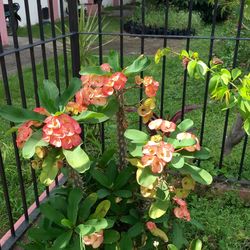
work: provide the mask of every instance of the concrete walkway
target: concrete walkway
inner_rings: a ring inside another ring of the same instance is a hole
[[[141,38],[135,37],[124,36],[123,40],[124,44],[124,55],[139,55],[141,52]],[[148,38],[144,40],[144,54],[149,55],[154,55],[158,48],[163,48],[163,39]],[[7,68],[8,76],[12,75],[17,73],[16,58],[15,53],[5,56],[6,68]],[[103,53],[107,55],[110,49],[120,51],[120,40],[119,36],[113,37],[109,36],[111,41],[103,46]],[[26,49],[22,51],[21,50],[20,54],[22,69],[31,68],[31,64],[30,49]],[[168,46],[178,51],[183,48],[184,48],[185,44],[185,40],[168,40]],[[37,64],[41,64],[43,60],[42,57],[42,53],[41,46],[34,46],[35,62]],[[52,42],[46,44],[46,53],[47,59],[53,57],[53,46]],[[28,38],[24,37],[19,37],[18,39],[20,48],[29,44]],[[5,51],[11,50],[14,48],[12,38],[11,36],[8,40],[12,42],[9,46],[5,48]],[[62,46],[61,42],[57,42],[58,55],[62,54]],[[93,50],[93,54],[98,54],[98,48]],[[35,42],[40,40],[34,39],[34,43]],[[0,78],[2,73],[0,70]]]

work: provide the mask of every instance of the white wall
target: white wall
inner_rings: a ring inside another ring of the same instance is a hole
[[[31,23],[32,25],[38,23],[38,19],[37,4],[36,0],[29,0],[29,5],[30,17]],[[21,26],[26,26],[26,15],[24,1],[22,0],[14,0],[13,3],[15,3],[15,2],[20,4],[20,8],[18,12],[18,13],[22,20],[19,24]],[[48,6],[48,1],[46,0],[41,0],[41,4],[42,8]],[[4,4],[7,4],[8,2],[8,0],[3,0]]]

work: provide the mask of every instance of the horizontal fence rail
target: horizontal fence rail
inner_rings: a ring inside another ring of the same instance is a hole
[[[146,41],[162,40],[162,48],[168,47],[169,41],[175,40],[184,41],[184,49],[188,50],[192,49],[192,42],[199,40],[208,41],[207,62],[210,62],[214,54],[216,42],[227,41],[235,43],[233,55],[233,68],[237,67],[240,44],[244,42],[249,42],[250,38],[241,36],[245,1],[240,1],[237,26],[235,36],[220,36],[216,35],[219,0],[214,1],[210,35],[191,35],[194,0],[189,0],[188,8],[187,35],[169,35],[169,15],[171,2],[167,0],[162,1],[164,8],[164,29],[162,35],[145,34],[146,12],[147,0],[141,0],[141,16],[142,28],[140,34],[128,33],[124,31],[125,18],[123,0],[119,0],[119,32],[106,31],[103,23],[102,0],[95,1],[97,9],[97,32],[87,32],[79,31],[78,22],[78,0],[61,0],[57,1],[60,20],[59,26],[55,17],[55,0],[48,0],[48,6],[50,19],[48,23],[44,24],[41,0],[36,0],[36,10],[31,9],[29,4],[32,0],[23,0],[23,5],[25,9],[27,29],[27,44],[20,44],[18,32],[11,21],[14,17],[13,0],[8,0],[10,11],[10,21],[12,48],[5,48],[2,43],[2,38],[0,33],[0,49],[1,85],[4,100],[1,104],[5,103],[11,105],[17,104],[16,94],[12,93],[13,87],[10,83],[12,75],[8,72],[7,61],[11,55],[16,69],[16,88],[19,92],[20,106],[25,107],[40,107],[38,92],[39,82],[43,79],[54,78],[59,91],[68,86],[70,77],[74,76],[78,77],[80,68],[80,52],[79,37],[92,34],[98,36],[97,42],[98,46],[98,64],[105,62],[104,40],[106,36],[119,38],[120,67],[125,65],[125,38],[139,38],[139,50],[142,55],[147,49]],[[21,159],[16,143],[16,134],[12,133],[8,142],[14,163],[12,167],[17,176],[17,183],[11,183],[7,174],[7,164],[4,155],[4,148],[0,145],[0,190],[2,203],[5,203],[5,216],[8,221],[9,231],[0,239],[0,249],[11,249],[16,242],[20,238],[39,215],[39,205],[49,197],[52,190],[66,181],[62,174],[58,176],[53,184],[45,189],[39,186],[35,170]],[[203,137],[210,128],[206,126],[208,118],[208,112],[209,86],[210,74],[208,73],[204,82],[204,93],[202,97],[200,123],[200,143],[205,145],[207,140]],[[160,116],[164,117],[166,110],[166,94],[168,94],[169,78],[167,72],[167,65],[170,59],[164,55],[159,75],[160,89]],[[233,183],[238,180],[243,184],[249,184],[250,180],[242,179],[243,171],[247,171],[245,164],[249,136],[245,135],[242,145],[241,157],[238,166],[238,175],[228,179],[218,175],[217,179]],[[188,75],[186,69],[182,71],[181,87],[178,86],[181,97],[180,103],[181,119],[185,118],[185,109],[187,102]],[[224,124],[219,157],[218,162],[218,168],[222,168],[225,156],[224,151],[226,138],[229,128],[230,113],[228,109],[224,114]],[[11,194],[12,185],[18,185],[18,196],[21,212],[19,220],[15,214]],[[102,152],[108,147],[107,142],[106,124],[102,123],[100,127],[100,140],[102,147]],[[29,58],[30,72],[32,81],[27,84],[24,77],[24,59],[23,52]],[[35,39],[31,22],[31,14],[35,10],[38,16],[37,24],[39,39]],[[33,188],[28,190],[24,180],[27,176],[27,168],[29,168],[29,180]],[[143,93],[141,88],[137,95],[140,101],[143,97]],[[48,38],[45,31],[47,25],[51,31]],[[39,49],[41,62],[38,63],[36,54]],[[144,128],[140,118],[138,122],[139,130]],[[32,194],[32,202],[26,198]],[[68,6],[67,14],[65,10],[66,1]],[[145,72],[141,72],[141,77],[145,76]],[[53,65],[53,73],[51,73],[51,65]],[[11,122],[10,127],[15,126]]]

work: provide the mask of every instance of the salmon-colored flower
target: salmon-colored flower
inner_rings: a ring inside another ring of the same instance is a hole
[[[176,135],[178,136],[176,138],[179,140],[190,139],[194,139],[196,142],[197,143],[191,146],[188,146],[184,147],[184,149],[190,152],[199,151],[201,149],[200,146],[198,138],[194,135],[188,132],[183,132]]]
[[[110,72],[111,70],[111,66],[107,63],[105,63],[100,66],[103,71]]]
[[[145,87],[145,93],[148,97],[152,97],[156,96],[157,91],[159,87],[159,82],[156,81],[152,78],[154,77],[149,76],[145,76],[143,80],[143,83]]]
[[[141,163],[145,166],[151,166],[151,169],[153,173],[161,173],[166,165],[166,164],[172,160],[174,149],[174,147],[170,144],[163,141],[156,142],[154,141],[149,141],[143,148],[142,153],[143,151],[143,155],[141,159]]]
[[[152,121],[148,124],[149,129],[153,130],[157,130],[160,129],[161,125],[163,121],[162,119],[156,119]]]
[[[22,148],[25,142],[29,139],[33,132],[31,128],[32,124],[33,126],[33,121],[28,121],[24,123],[18,128],[16,141],[17,145],[18,148]]]
[[[50,116],[46,118],[44,122],[45,124],[43,128],[43,140],[47,142],[56,147],[61,147],[65,149],[70,149],[81,144],[82,141],[79,134],[81,133],[81,129],[78,123],[72,118],[66,114],[62,114],[58,116]]]
[[[183,219],[187,221],[190,221],[191,219],[190,214],[187,208],[187,203],[183,200],[177,197],[174,197],[173,200],[180,206],[175,208],[174,209],[174,213],[177,218]]]
[[[155,223],[150,221],[149,220],[146,224],[147,229],[151,231],[152,230],[156,229],[157,227]]]
[[[157,157],[161,159],[165,162],[166,162],[166,163],[171,161],[173,156],[174,148],[172,144],[166,143],[162,141],[161,141],[158,146],[157,155]]]
[[[45,108],[41,107],[37,107],[33,109],[33,111],[42,115],[49,116],[50,116],[50,114]]]
[[[86,236],[83,237],[83,244],[87,245],[91,245],[93,249],[99,248],[102,243],[103,243],[104,239],[104,233],[102,229],[101,231],[93,233],[93,234]]]
[[[141,85],[143,83],[143,79],[138,75],[136,76],[135,77],[135,82],[137,85]]]
[[[70,113],[74,115],[76,115],[82,112],[87,109],[86,107],[82,106],[75,102],[69,102],[66,106],[66,112]]]
[[[162,123],[160,128],[162,132],[166,132],[166,133],[170,132],[174,132],[176,128],[176,124],[170,121],[164,120]]]
[[[115,90],[120,90],[124,88],[127,81],[127,77],[121,72],[117,72],[115,73],[111,76],[109,81],[113,83],[113,86]]]

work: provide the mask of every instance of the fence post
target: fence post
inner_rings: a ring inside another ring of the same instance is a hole
[[[69,24],[70,32],[73,33],[70,37],[71,43],[71,47],[72,73],[73,77],[77,77],[79,76],[80,64],[80,56],[79,43],[78,24],[78,1],[76,0],[70,0],[69,2],[68,0],[69,19]]]

